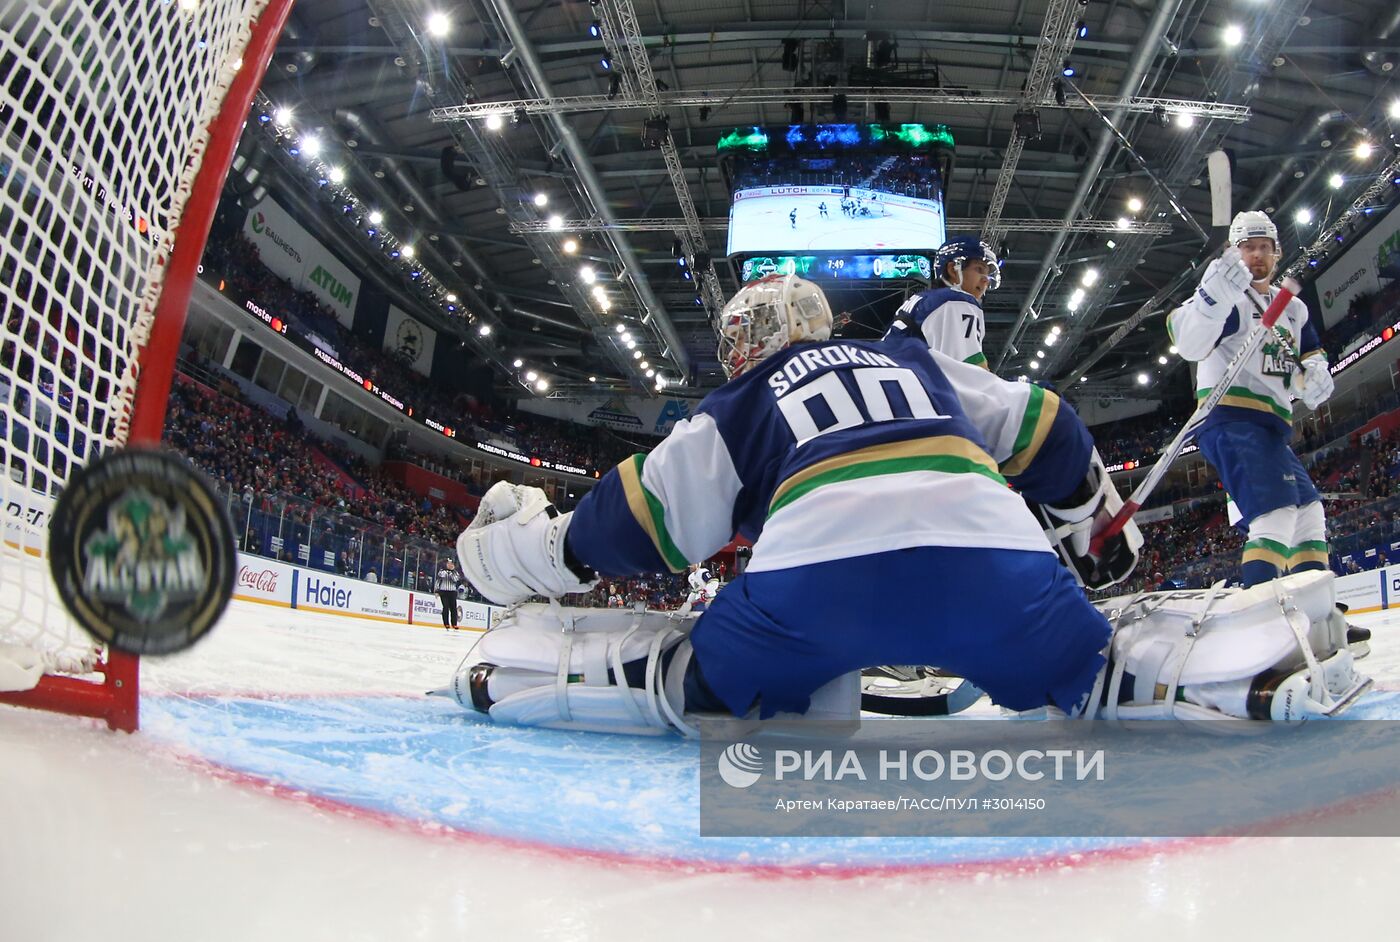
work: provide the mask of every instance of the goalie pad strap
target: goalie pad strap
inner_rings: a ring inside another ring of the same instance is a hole
[[[1206,592],[1167,592],[1114,599],[1099,605],[1116,628],[1111,645],[1108,691],[1103,711],[1110,720],[1147,717],[1197,719],[1203,709],[1225,716],[1290,720],[1336,712],[1371,682],[1355,673],[1345,638],[1345,623],[1335,611],[1334,578],[1329,572],[1306,572],[1248,589],[1213,589]],[[1083,715],[1096,713],[1100,702],[1092,697]],[[1122,690],[1124,674],[1134,675],[1131,691]]]

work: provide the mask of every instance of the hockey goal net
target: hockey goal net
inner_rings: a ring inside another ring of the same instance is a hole
[[[46,525],[53,500],[70,474],[93,456],[116,445],[158,442],[192,282],[238,135],[291,3],[285,0],[47,0],[0,6],[0,387],[0,488],[4,529],[0,560],[0,701],[103,718],[114,728],[136,729],[138,664],[131,656],[100,650],[68,616],[48,575]]]

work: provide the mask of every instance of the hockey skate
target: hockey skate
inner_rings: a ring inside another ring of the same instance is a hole
[[[1370,630],[1348,622],[1346,635],[1348,646],[1352,653],[1354,659],[1359,660],[1370,654],[1370,642],[1372,635]],[[1338,602],[1336,606],[1338,612],[1344,616],[1349,612],[1349,607],[1343,603]]]
[[[1097,605],[1115,628],[1106,666],[1077,715],[1115,720],[1171,718],[1190,722],[1233,718],[1294,722],[1341,713],[1371,686],[1372,680],[1356,672],[1347,624],[1336,607],[1333,574],[1320,571],[1293,575],[1246,589],[1211,588],[1207,590],[1148,593],[1111,599]]]

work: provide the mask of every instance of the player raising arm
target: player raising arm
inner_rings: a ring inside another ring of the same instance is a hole
[[[987,291],[998,289],[1000,282],[999,261],[990,246],[976,237],[969,236],[950,239],[936,253],[934,263],[940,285],[913,295],[899,309],[884,339],[896,336],[922,337],[930,349],[960,361],[986,367],[987,360],[981,348],[986,329],[981,301]]]
[[[1299,397],[1309,408],[1317,408],[1330,396],[1334,385],[1304,302],[1294,297],[1279,318],[1275,328],[1203,424],[1196,439],[1241,516],[1239,525],[1247,534],[1240,575],[1246,587],[1273,579],[1286,572],[1329,568],[1322,500],[1303,466],[1290,448],[1292,400]],[[1242,212],[1237,215],[1229,228],[1230,247],[1205,270],[1199,289],[1167,318],[1168,331],[1183,357],[1196,362],[1196,399],[1206,398],[1272,298],[1271,282],[1280,255],[1276,227],[1263,212]]]

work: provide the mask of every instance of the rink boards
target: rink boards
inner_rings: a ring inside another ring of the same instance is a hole
[[[442,626],[442,608],[436,592],[414,591],[369,582],[239,552],[234,599],[313,613],[340,615],[358,619],[391,623]],[[460,628],[483,631],[494,625],[504,608],[483,603],[459,601]]]

